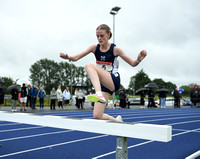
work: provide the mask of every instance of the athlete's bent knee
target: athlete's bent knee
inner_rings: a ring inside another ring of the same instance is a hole
[[[94,66],[94,64],[91,64],[89,63],[85,65],[85,69],[86,71]]]
[[[94,113],[93,114],[94,119],[100,119],[101,120],[103,116],[102,114]]]

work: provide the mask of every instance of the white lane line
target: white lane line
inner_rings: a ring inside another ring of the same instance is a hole
[[[186,159],[195,159],[200,156],[200,150],[196,152],[185,158]]]
[[[24,136],[12,138],[4,139],[0,140],[0,142],[2,142],[14,140],[22,139],[35,137],[49,135],[63,133],[71,132],[75,130],[66,130],[64,131],[52,132],[48,133],[38,134],[34,135]]]
[[[180,129],[173,129],[174,131],[178,131],[185,132],[190,130]],[[198,130],[193,131],[195,132],[200,133],[200,131]]]
[[[99,156],[94,157],[91,159],[96,159],[104,157],[112,154],[116,153],[116,151],[113,151],[109,152],[105,154],[103,154]],[[144,142],[134,145],[128,147],[128,149],[135,147],[136,147],[147,144],[155,141],[147,141],[145,142]]]
[[[196,122],[200,122],[200,120],[194,120],[192,121],[179,122],[170,124],[166,124],[168,125],[172,125],[170,126],[175,125],[186,124]]]
[[[109,135],[100,135],[98,136],[91,137],[75,140],[66,142],[55,144],[50,145],[46,146],[40,147],[35,148],[22,151],[12,153],[3,155],[0,156],[0,158],[11,156],[25,153],[34,151],[44,149],[50,148],[58,146],[60,146],[73,143],[84,141],[89,140],[100,138],[108,136]]]
[[[185,134],[198,131],[199,129],[200,131],[200,128],[192,130],[191,130],[179,133],[172,135],[172,137],[173,137]],[[147,141],[145,142],[144,142],[134,145],[128,147],[128,149],[134,148],[140,146],[154,142],[155,141]],[[112,154],[116,153],[116,151],[112,151],[107,153],[91,158],[94,159],[98,159]]]
[[[154,116],[156,115],[146,116],[132,117],[126,117],[123,119],[135,119],[144,118],[148,118],[151,117],[149,118],[155,117],[153,118],[157,117],[155,118],[160,117],[169,117],[167,116],[171,117],[169,116],[174,116],[174,114],[169,114],[171,115],[167,114],[169,115],[164,114],[162,115],[158,115]],[[177,114],[179,115],[175,114],[178,116],[187,115],[187,116],[192,115],[198,115],[199,117],[200,113],[195,113],[193,114]],[[129,115],[128,114],[128,116],[129,116]]]
[[[21,125],[23,123],[8,123],[6,124],[0,124],[0,126],[4,126],[17,125]]]
[[[4,132],[17,131],[25,130],[32,129],[43,128],[45,127],[38,126],[34,126],[36,127],[31,127],[23,128],[13,129],[5,130],[1,130],[0,133]]]
[[[172,120],[177,119],[181,119],[194,118],[199,117],[200,119],[200,116],[191,116],[187,117],[179,117],[167,118],[159,119],[147,120],[139,121],[135,121],[138,123],[149,122],[152,121],[150,122],[155,121],[161,121],[170,120],[174,119]],[[126,119],[128,118],[124,118],[122,119]],[[128,119],[130,119],[129,117]],[[167,125],[169,125],[168,123]]]

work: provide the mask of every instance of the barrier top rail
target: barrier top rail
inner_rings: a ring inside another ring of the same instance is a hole
[[[171,141],[172,137],[172,127],[167,125],[144,124],[142,123],[128,123],[124,122],[122,123],[118,122],[114,122],[102,120],[90,119],[84,119],[72,118],[56,116],[42,115],[36,115],[29,113],[11,113],[0,111],[0,120],[5,121],[21,123],[35,125],[43,126],[48,127],[52,127],[64,129],[68,129],[87,132],[97,133],[101,134],[105,134],[114,136],[118,136],[130,138],[136,138],[157,141],[166,142]]]

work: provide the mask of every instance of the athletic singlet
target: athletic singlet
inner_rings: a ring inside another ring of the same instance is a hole
[[[94,54],[95,54],[96,60],[96,65],[100,67],[109,72],[114,73],[112,74],[117,75],[118,71],[118,65],[117,56],[114,56],[114,52],[113,51],[115,46],[116,46],[115,44],[111,44],[111,45],[108,51],[106,52],[101,52],[100,50],[100,46],[101,45],[97,44],[96,50]]]

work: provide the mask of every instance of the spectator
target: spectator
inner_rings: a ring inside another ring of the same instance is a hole
[[[75,94],[76,104],[75,104],[78,109],[79,104],[78,101],[78,96],[79,88],[76,88],[75,90]]]
[[[35,107],[37,96],[37,86],[35,83],[31,89],[30,93],[31,97],[31,106],[32,110],[33,110],[37,109]]]
[[[121,89],[119,93],[120,107],[122,108],[126,108],[126,90],[124,89],[122,91]]]
[[[30,84],[28,85],[27,103],[26,103],[26,107],[28,107],[29,104],[30,104],[30,107],[31,107],[31,94],[30,93],[31,92],[31,85]],[[29,103],[29,104],[28,103]]]
[[[63,99],[63,95],[61,90],[61,86],[58,86],[57,93],[58,107],[61,108],[61,106],[63,110],[63,103],[62,105]]]
[[[190,93],[190,100],[192,104],[191,106],[195,105],[194,104],[194,95],[195,91],[194,88],[193,88]]]
[[[21,94],[21,99],[20,100],[21,104],[21,108],[20,111],[22,111],[22,107],[24,107],[24,111],[26,111],[25,107],[26,105],[27,100],[28,90],[26,86],[25,87],[25,83],[24,83],[20,90]]]
[[[83,95],[82,105],[84,108],[85,98],[85,97],[87,93],[87,92],[83,87],[82,91]]]
[[[193,100],[194,106],[195,108],[198,102],[198,91],[196,90],[193,94]]]
[[[81,89],[79,90],[80,89],[76,89],[75,95],[77,99],[77,108],[80,109],[80,106],[82,110],[83,108],[83,93]]]
[[[180,102],[181,96],[179,91],[178,88],[175,88],[174,93],[173,91],[174,101],[174,108],[180,108]]]
[[[77,92],[78,104],[78,109],[80,109],[80,106],[82,110],[83,108],[83,104],[82,106],[83,101],[83,97],[84,97],[82,90],[81,89]]]
[[[65,87],[67,88],[63,91],[64,103],[65,109],[70,109],[69,106],[69,102],[71,97],[69,89],[69,87]]]
[[[159,101],[161,109],[162,108],[166,108],[166,93],[161,91],[160,93],[159,91],[159,96],[158,94],[159,97]]]
[[[147,105],[148,108],[153,107],[157,107],[155,104],[154,99],[155,95],[151,87],[150,90],[148,92],[148,107]]]
[[[141,108],[144,108],[145,102],[144,98],[145,100],[145,92],[143,90],[140,94],[140,102]]]
[[[57,94],[54,87],[53,87],[51,92],[50,93],[51,102],[50,109],[53,110],[51,109],[55,110],[55,104],[57,96]]]
[[[5,94],[1,84],[0,85],[0,109],[1,107],[4,102],[4,94]]]
[[[43,110],[44,108],[44,98],[46,95],[46,93],[44,89],[42,88],[44,87],[40,87],[40,90],[38,91],[38,95],[40,103],[40,110]]]
[[[200,89],[198,92],[198,107],[200,104]]]
[[[16,89],[12,89],[11,92],[12,106],[12,111],[14,111],[12,112],[17,111],[16,107],[18,99],[18,90]]]

